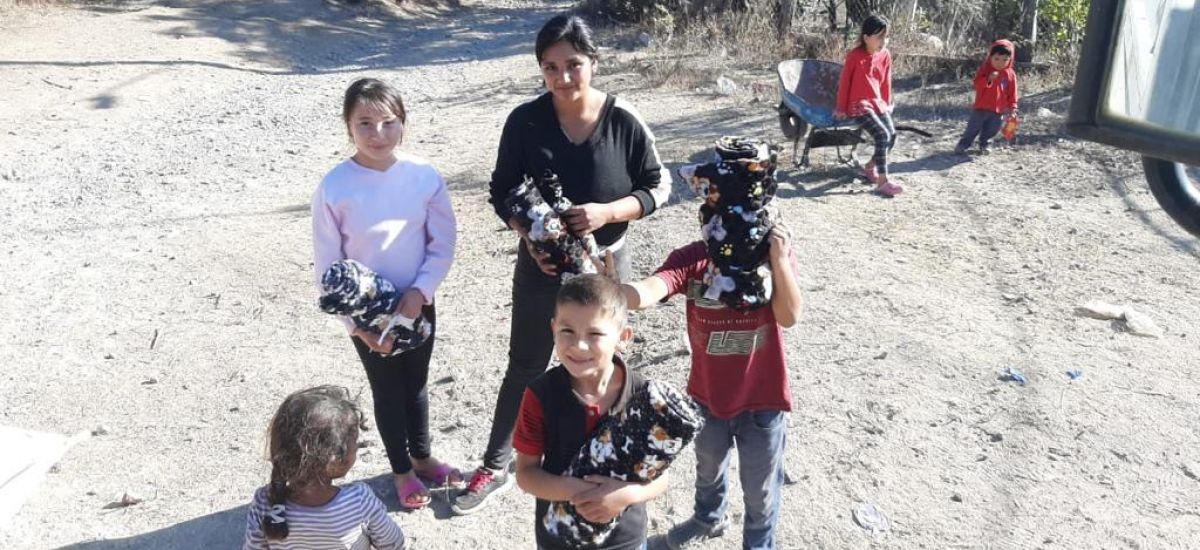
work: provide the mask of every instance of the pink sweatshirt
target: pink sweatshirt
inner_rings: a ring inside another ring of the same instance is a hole
[[[391,282],[401,291],[416,287],[423,295],[427,303],[431,303],[438,288],[450,270],[456,241],[456,222],[445,183],[434,167],[426,160],[397,151],[397,162],[384,172],[368,169],[348,158],[328,173],[317,188],[312,201],[312,217],[315,281],[319,291],[321,278],[332,262],[348,258],[361,262]],[[343,318],[348,330],[354,328],[349,319]]]

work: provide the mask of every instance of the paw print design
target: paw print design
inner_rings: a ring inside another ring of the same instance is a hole
[[[723,256],[731,256],[734,250],[732,244],[724,244],[720,249],[720,251]]]

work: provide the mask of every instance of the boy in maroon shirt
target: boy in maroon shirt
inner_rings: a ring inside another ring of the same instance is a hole
[[[745,508],[743,548],[773,549],[784,475],[785,413],[792,409],[781,329],[794,325],[800,314],[801,300],[788,233],[781,224],[771,229],[769,258],[773,288],[769,305],[743,313],[704,297],[703,278],[710,261],[704,241],[698,241],[673,251],[653,276],[623,286],[629,309],[641,309],[680,293],[686,296],[687,327],[692,353],[692,366],[687,391],[701,406],[706,423],[694,442],[697,459],[697,472],[694,516],[671,529],[665,540],[668,548],[682,548],[692,542],[722,535],[728,524],[724,516],[727,505],[727,475],[731,449],[737,447]]]

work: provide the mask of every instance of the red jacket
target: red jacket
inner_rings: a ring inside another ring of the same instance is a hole
[[[892,110],[891,91],[891,68],[892,62],[890,52],[884,49],[869,55],[864,47],[856,47],[848,52],[842,72],[837,97],[836,111],[852,116],[859,116],[870,110],[879,113],[888,113]]]
[[[1009,40],[997,40],[989,47],[988,52],[974,79],[974,84],[976,92],[973,108],[977,110],[985,110],[997,113],[1005,113],[1016,109],[1018,104],[1018,90],[1016,73],[1013,67],[1013,62],[1016,56],[1015,47]],[[1006,66],[989,84],[989,75],[995,70],[991,64],[991,49],[996,46],[1003,46],[1009,49],[1012,53]]]

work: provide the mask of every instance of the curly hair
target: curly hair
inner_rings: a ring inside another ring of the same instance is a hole
[[[272,466],[267,496],[271,512],[263,518],[263,529],[268,539],[278,540],[287,538],[288,528],[283,506],[292,490],[314,483],[329,481],[327,471],[330,464],[345,459],[356,445],[364,417],[346,387],[325,385],[298,391],[288,396],[279,407],[270,423],[267,453]]]

